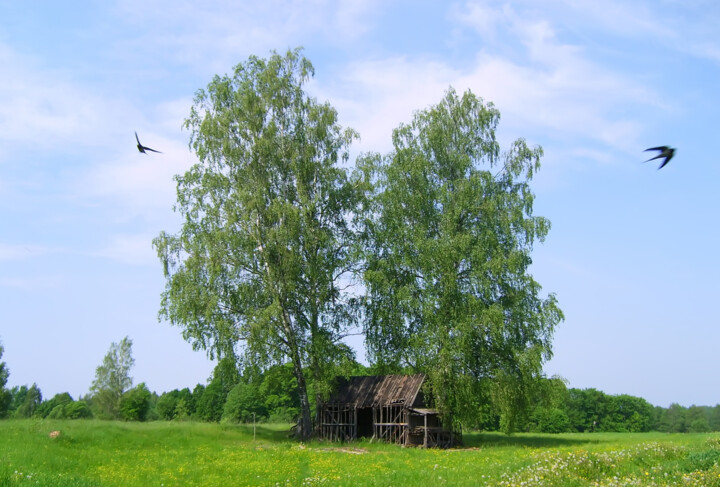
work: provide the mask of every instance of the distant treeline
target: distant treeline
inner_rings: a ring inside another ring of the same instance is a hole
[[[666,408],[652,405],[642,398],[624,394],[620,395],[609,395],[593,388],[586,389],[566,388],[559,379],[549,379],[548,382],[557,382],[554,386],[561,393],[557,396],[551,396],[539,401],[526,418],[524,430],[529,431],[553,433],[570,432],[641,432],[656,431],[674,433],[720,431],[720,406],[696,406],[684,407],[675,403]],[[492,429],[492,424],[486,429]]]
[[[215,370],[212,378],[207,384],[158,394],[149,391],[143,382],[122,395],[116,418],[131,421],[151,421],[156,420],[179,421],[189,420],[212,422],[295,422],[300,411],[299,399],[291,365],[287,364],[273,367],[262,373],[239,375],[234,367],[221,363]],[[674,433],[720,431],[720,405],[683,407],[675,403],[666,408],[651,405],[645,399],[628,395],[609,395],[595,389],[567,388],[561,379],[543,379],[537,390],[535,405],[523,419],[518,430],[530,432],[558,433],[565,432],[638,432],[657,431]],[[43,399],[40,389],[34,385],[15,387],[5,391],[7,399],[0,404],[0,418],[54,418],[58,419],[107,418],[103,410],[90,395],[75,400],[67,393],[58,394],[49,399]],[[465,426],[470,429],[500,430],[500,414],[492,404],[486,404],[483,416],[485,420],[479,424]],[[358,364],[352,375],[373,374],[372,370]]]

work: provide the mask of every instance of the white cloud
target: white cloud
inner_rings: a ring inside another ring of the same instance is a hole
[[[455,5],[451,8],[450,17],[462,25],[470,26],[480,35],[484,38],[494,40],[500,23],[505,16],[501,9],[493,8],[482,2],[468,2],[462,6]]]
[[[142,29],[143,34],[126,43],[125,49],[130,52],[141,48],[151,56],[161,53],[180,63],[192,66],[201,72],[224,73],[251,54],[263,56],[273,49],[279,51],[320,41],[341,45],[350,45],[369,30],[380,4],[378,0],[312,0],[269,0],[258,2],[213,1],[199,8],[196,3],[189,1],[159,1],[150,3],[136,0],[119,3],[117,15]]]
[[[491,36],[515,39],[515,44],[498,50],[485,44],[473,61],[460,70],[444,60],[405,56],[371,61],[357,61],[346,66],[339,81],[333,84],[319,81],[312,87],[322,93],[318,98],[328,98],[338,110],[344,123],[358,130],[362,138],[362,150],[389,150],[391,131],[401,122],[409,122],[413,112],[438,102],[451,84],[459,93],[469,89],[488,102],[493,102],[503,114],[502,128],[510,130],[512,139],[532,133],[538,138],[560,140],[573,146],[581,146],[589,141],[622,151],[635,151],[645,122],[627,116],[629,106],[649,106],[669,109],[656,93],[639,82],[591,60],[582,48],[558,40],[553,24],[542,18],[530,18],[507,7],[494,9],[486,4],[472,3],[465,10],[455,9],[451,16],[459,23],[472,26]],[[506,49],[513,49],[509,56]]]
[[[371,22],[367,17],[372,17],[373,12],[381,10],[382,2],[375,0],[341,0],[334,2],[322,2],[321,9],[325,11],[330,11],[333,19],[334,20],[318,27],[329,30],[328,35],[332,36],[336,39],[339,35],[346,42],[352,42],[369,31]],[[304,2],[299,2],[300,7]],[[337,9],[333,11],[333,6]]]
[[[710,60],[716,63],[720,62],[720,39],[717,35],[717,26],[720,21],[720,10],[716,3],[704,1],[695,2],[687,1],[678,2],[637,1],[609,0],[602,2],[591,2],[580,0],[562,0],[540,6],[532,0],[520,0],[513,3],[516,7],[553,18],[556,24],[582,38],[593,38],[598,34],[606,37],[620,39],[626,42],[648,43],[656,51],[678,52],[702,59]],[[477,4],[469,1],[464,8],[471,13]],[[480,2],[488,10],[493,10],[486,6],[488,2]]]
[[[118,102],[100,98],[74,82],[68,74],[39,66],[36,60],[22,57],[7,46],[0,44],[0,64],[3,68],[0,72],[0,140],[13,147],[30,145],[33,149],[62,146],[65,153],[78,153],[89,145],[95,148],[104,144],[107,139],[102,136],[107,113],[118,113]],[[12,149],[7,147],[3,154],[12,155]]]
[[[493,102],[502,113],[504,123],[509,123],[516,138],[531,130],[539,135],[568,141],[578,136],[622,149],[631,149],[642,130],[641,122],[613,114],[628,103],[658,104],[653,94],[632,82],[585,61],[580,55],[569,52],[563,57],[558,57],[556,64],[530,66],[517,64],[496,56],[481,53],[469,69],[461,72],[442,62],[396,58],[350,65],[342,86],[317,88],[336,106],[345,124],[357,129],[361,133],[363,150],[389,150],[391,132],[399,123],[411,121],[413,112],[438,102],[451,84],[459,93],[469,89],[488,102]]]
[[[561,19],[565,16],[569,16],[577,24],[579,20],[585,28],[600,29],[606,33],[611,32],[622,35],[635,37],[640,36],[647,36],[667,38],[674,37],[674,30],[668,23],[668,19],[658,15],[658,6],[657,2],[646,3],[609,0],[601,3],[575,0],[564,0],[554,12]]]
[[[176,184],[173,177],[178,174],[182,174],[196,162],[195,157],[180,140],[166,138],[152,131],[138,132],[141,142],[145,145],[162,152],[162,154],[141,154],[134,148],[106,163],[94,165],[76,184],[75,193],[88,201],[107,199],[115,200],[121,205],[119,209],[123,214],[121,219],[129,219],[137,216],[151,218],[159,214],[167,215],[176,200]]]
[[[330,84],[318,80],[310,88],[320,100],[329,99],[339,113],[343,125],[350,126],[360,133],[361,141],[358,145],[363,151],[387,151],[391,149],[391,131],[400,124],[409,122],[414,112],[439,101],[453,80],[460,74],[445,63],[429,60],[411,60],[405,57],[395,57],[376,61],[360,61],[346,65],[340,81]]]

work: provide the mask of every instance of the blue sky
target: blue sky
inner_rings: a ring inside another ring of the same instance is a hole
[[[0,333],[10,386],[37,383],[46,398],[64,390],[76,397],[86,393],[109,346],[127,335],[133,340],[134,379],[159,392],[204,383],[214,365],[182,340],[179,329],[156,320],[164,279],[150,240],[162,230],[175,232],[179,227],[172,176],[189,168],[196,159],[187,146],[189,134],[181,129],[195,92],[248,57],[301,46],[317,71],[308,91],[336,107],[342,123],[361,133],[353,152],[390,150],[391,130],[418,110],[438,102],[447,88],[467,89],[495,104],[502,114],[498,136],[504,147],[519,136],[544,148],[543,168],[535,179],[535,213],[551,219],[552,229],[544,244],[536,245],[532,273],[546,292],[555,292],[566,317],[556,332],[553,359],[545,365],[546,374],[563,376],[572,387],[594,387],[611,394],[633,394],[660,406],[720,403],[718,364],[720,277],[717,187],[720,180],[720,156],[715,146],[720,125],[720,5],[713,1],[458,1],[225,1],[19,2],[0,0]],[[661,172],[642,150],[661,144],[679,148],[675,157]],[[134,130],[145,144],[164,153],[145,156],[135,149]]]

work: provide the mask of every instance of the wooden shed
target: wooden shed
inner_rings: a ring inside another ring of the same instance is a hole
[[[321,406],[319,432],[322,438],[337,441],[346,441],[364,437],[392,442],[406,446],[441,447],[452,447],[457,437],[453,432],[444,429],[437,411],[426,407],[422,387],[425,378],[424,374],[404,375],[362,376],[339,379],[337,388],[328,401]]]

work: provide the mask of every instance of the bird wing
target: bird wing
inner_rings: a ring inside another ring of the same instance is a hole
[[[655,147],[649,148],[643,151],[647,151],[656,150],[663,151],[663,152],[667,150],[668,148],[668,146],[658,146],[660,147]]]
[[[643,162],[648,162],[653,160],[665,157],[667,160],[667,156],[666,155],[661,153],[661,154],[656,155],[656,156],[649,159]]]
[[[150,151],[157,153],[162,153],[162,152],[152,149],[148,147],[145,147],[143,146],[144,149]]]
[[[140,142],[136,131],[135,130],[135,134],[138,145],[143,145]]]

